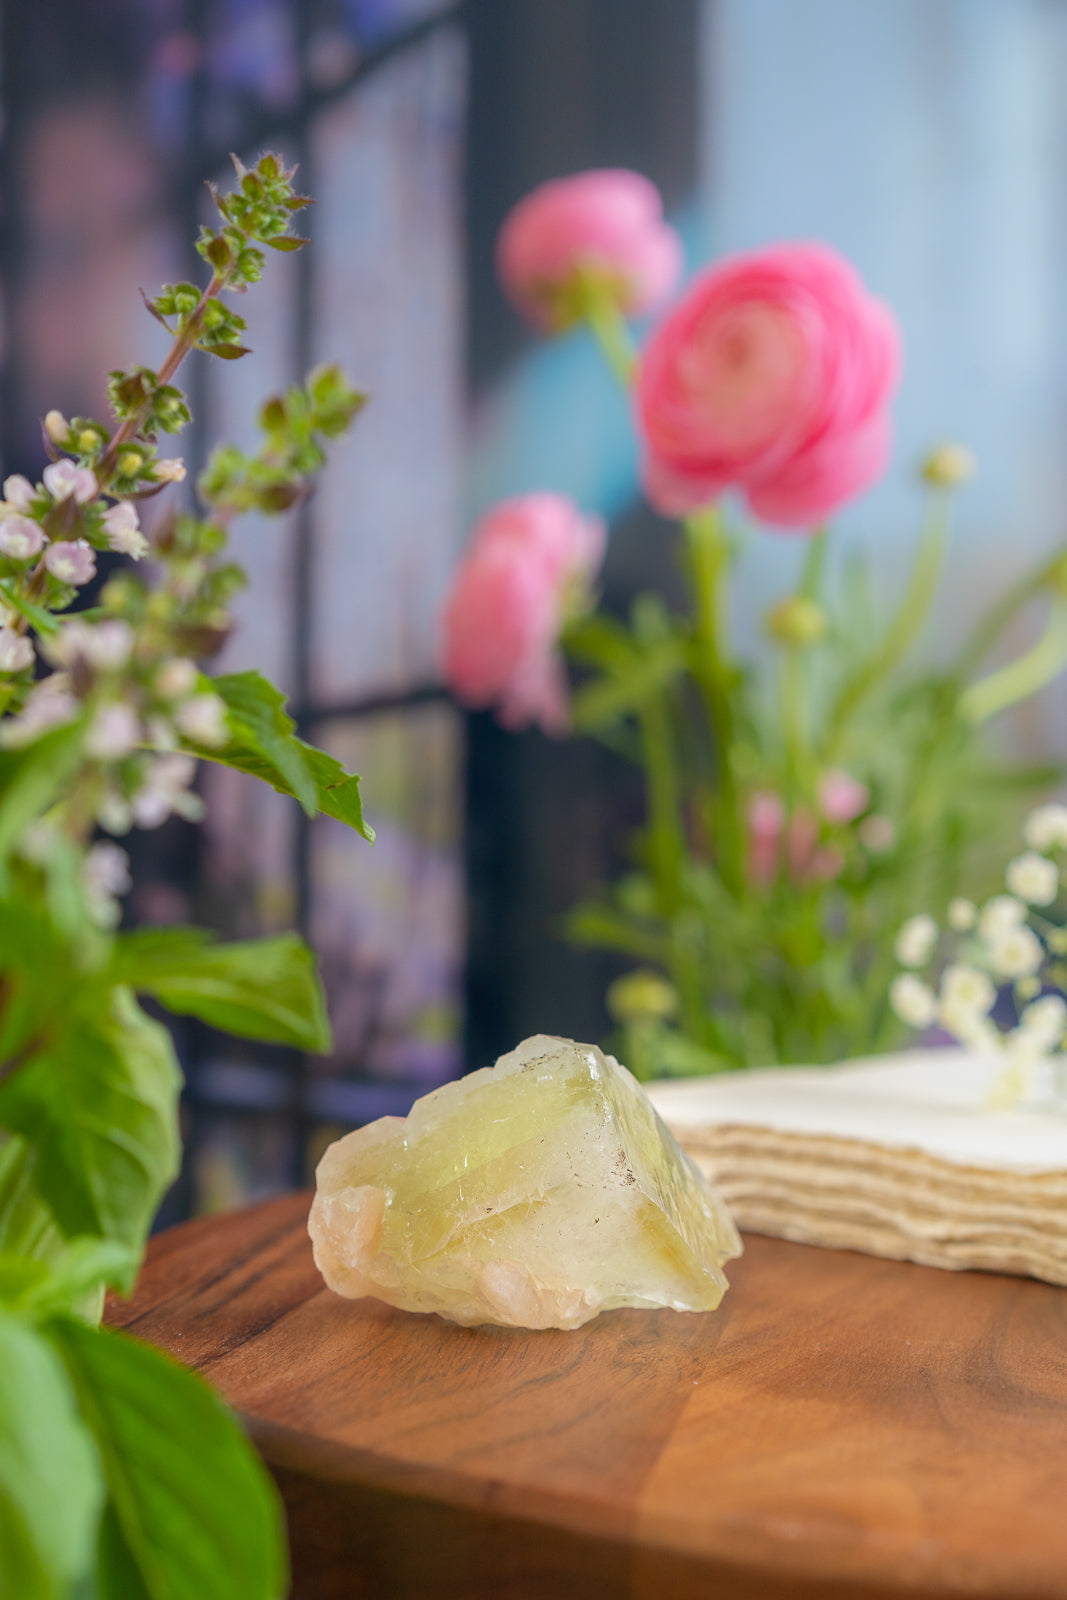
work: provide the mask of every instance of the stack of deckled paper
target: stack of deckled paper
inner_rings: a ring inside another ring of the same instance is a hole
[[[991,1109],[990,1097],[1003,1062],[961,1051],[918,1051],[817,1069],[762,1069],[700,1079],[664,1081],[646,1086],[660,1116],[722,1194],[741,1228],[803,1242],[958,1269],[983,1268],[1067,1284],[1067,1110],[1033,1108]]]

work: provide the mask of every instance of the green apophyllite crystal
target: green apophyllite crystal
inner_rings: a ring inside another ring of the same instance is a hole
[[[317,1264],[330,1288],[349,1297],[373,1296],[406,1310],[436,1312],[458,1323],[575,1328],[605,1309],[627,1306],[704,1310],[716,1307],[727,1287],[721,1264],[741,1251],[740,1239],[722,1203],[662,1123],[631,1073],[597,1048],[536,1035],[489,1067],[439,1089],[417,1102],[407,1118],[386,1117],[347,1136],[328,1148],[317,1170],[317,1193],[308,1222]]]

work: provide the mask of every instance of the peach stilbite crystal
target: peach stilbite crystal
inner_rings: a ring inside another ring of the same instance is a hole
[[[631,1074],[598,1048],[542,1035],[527,1040],[497,1062],[418,1100],[407,1118],[385,1117],[333,1143],[319,1164],[309,1226],[316,1262],[330,1288],[352,1299],[370,1295],[405,1310],[434,1312],[463,1325],[490,1323],[536,1328],[578,1328],[602,1310],[625,1306],[704,1310],[717,1306],[727,1286],[722,1263],[741,1252],[740,1240],[724,1205],[674,1139]]]

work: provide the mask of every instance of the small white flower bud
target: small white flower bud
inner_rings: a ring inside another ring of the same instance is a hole
[[[978,920],[978,928],[983,939],[991,939],[1025,922],[1026,916],[1026,907],[1020,900],[1005,894],[992,897],[981,910]]]
[[[111,842],[99,842],[91,847],[86,856],[83,870],[86,883],[92,890],[109,895],[120,895],[128,892],[132,885],[129,858],[125,850]]]
[[[157,482],[169,483],[185,481],[186,473],[186,468],[181,458],[172,458],[155,461],[153,469],[153,474]]]
[[[224,746],[229,740],[225,703],[217,694],[206,692],[197,694],[179,706],[174,715],[175,724],[184,736],[193,742],[214,748]]]
[[[1031,851],[1027,852],[1011,861],[1006,870],[1006,884],[1012,894],[1032,905],[1047,906],[1055,900],[1059,890],[1059,872],[1056,864],[1043,855]]]
[[[60,411],[53,409],[47,412],[44,419],[44,428],[52,442],[58,445],[64,444],[70,432],[70,424]]]
[[[123,835],[129,832],[133,821],[131,806],[121,795],[112,790],[104,794],[97,806],[96,818],[100,826],[113,835]]]
[[[948,922],[955,931],[962,932],[968,931],[975,926],[977,915],[976,907],[972,901],[963,897],[956,897],[950,903],[948,909]]]
[[[44,532],[33,519],[17,514],[0,521],[0,552],[15,560],[27,560],[39,553],[44,543]]]
[[[46,488],[57,503],[72,497],[79,503],[85,503],[94,498],[98,491],[95,475],[87,468],[79,468],[71,460],[64,460],[52,464],[44,469],[43,480]]]
[[[196,689],[200,676],[199,670],[194,662],[186,658],[174,658],[163,663],[157,671],[153,680],[155,691],[161,699],[168,701],[188,696]]]
[[[990,940],[988,954],[991,968],[996,976],[1004,980],[1010,980],[1029,976],[1038,972],[1044,958],[1044,949],[1036,935],[1028,926],[1020,925],[1001,932]]]
[[[929,915],[919,914],[907,920],[899,930],[895,945],[896,956],[902,965],[910,967],[919,967],[926,964],[933,952],[938,936],[937,925]]]
[[[921,1029],[928,1027],[934,1022],[937,1012],[935,997],[929,987],[911,972],[897,975],[890,987],[890,1002],[897,1016],[910,1027]]]
[[[10,674],[20,672],[32,666],[35,657],[32,642],[27,638],[6,627],[1,627],[0,632],[0,674]]]
[[[954,963],[947,967],[943,975],[940,990],[942,1002],[955,1008],[981,1015],[987,1014],[995,1002],[996,992],[987,974],[981,970],[965,963]]]
[[[79,586],[89,582],[96,573],[95,556],[92,548],[84,538],[73,541],[59,541],[49,546],[44,557],[46,567],[61,582]]]
[[[98,760],[120,760],[132,753],[142,738],[139,720],[131,707],[122,703],[116,703],[99,708],[95,714],[86,735],[85,746],[87,754]]]
[[[148,542],[140,531],[136,507],[130,501],[119,501],[108,509],[103,518],[103,526],[112,550],[129,555],[136,561],[149,551]]]
[[[29,510],[35,496],[34,486],[22,474],[12,474],[3,481],[3,494],[6,504],[21,513]]]
[[[1039,852],[1067,848],[1067,806],[1056,803],[1048,803],[1036,808],[1025,819],[1022,830],[1025,841],[1030,848]]]

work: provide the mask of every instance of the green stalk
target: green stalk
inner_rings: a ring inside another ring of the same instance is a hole
[[[1033,648],[1008,665],[972,685],[960,696],[958,707],[960,714],[973,725],[978,725],[1009,706],[1029,697],[1054,679],[1067,664],[1067,608],[1061,603],[1053,606],[1044,634]]]
[[[830,713],[826,742],[825,760],[830,763],[836,755],[848,723],[860,705],[906,654],[926,618],[940,578],[950,530],[950,498],[943,488],[931,490],[926,519],[908,585],[881,643],[843,687]]]
[[[699,962],[679,937],[678,921],[685,899],[684,870],[687,852],[681,809],[681,794],[668,711],[661,698],[647,702],[639,714],[648,808],[649,863],[655,885],[659,910],[669,934],[671,978],[680,997],[683,1027],[691,1038],[702,1041],[707,1031],[704,989]]]
[[[689,571],[694,603],[693,636],[693,671],[704,697],[715,741],[719,790],[712,810],[720,873],[727,888],[737,895],[743,884],[743,842],[737,785],[734,769],[734,726],[726,614],[726,579],[728,574],[729,550],[719,509],[713,507],[691,514],[683,523],[688,543]]]
[[[595,284],[587,284],[583,296],[583,311],[584,317],[614,375],[624,389],[629,389],[636,360],[636,352],[629,328],[614,299]]]
[[[970,678],[1004,630],[1022,608],[1044,590],[1055,585],[1067,561],[1067,543],[1037,569],[1023,577],[995,603],[975,628],[960,654],[954,674],[958,681],[965,681]]]
[[[819,527],[809,539],[798,592],[804,599],[817,601],[821,593],[828,539],[828,530],[824,527]]]

